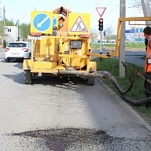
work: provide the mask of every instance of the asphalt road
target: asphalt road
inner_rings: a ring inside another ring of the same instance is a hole
[[[22,63],[14,61],[10,63],[4,63],[4,52],[0,51],[0,97],[0,150],[3,151],[75,151],[151,151],[151,128],[132,108],[113,93],[98,79],[96,79],[95,87],[85,85],[83,81],[78,79],[63,79],[46,77],[36,79],[33,85],[24,85],[24,73],[22,67]]]
[[[130,63],[135,64],[139,66],[144,67],[146,53],[145,50],[143,51],[126,51],[125,56],[125,61]]]
[[[138,65],[139,66],[144,67],[145,58],[146,54],[145,50],[137,51],[138,50],[132,51],[133,50],[129,50],[125,51],[125,62],[126,62]],[[99,53],[99,50],[93,50],[94,53]],[[105,54],[108,52],[105,50],[101,52],[104,54]]]

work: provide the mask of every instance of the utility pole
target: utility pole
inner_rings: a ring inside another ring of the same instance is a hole
[[[19,20],[18,18],[17,23],[18,32],[18,36],[17,40],[19,41],[20,40],[19,27]]]
[[[5,5],[3,8],[3,31],[4,41],[5,39],[5,27],[6,23],[5,14]]]
[[[6,21],[5,16],[5,5],[3,8],[3,47],[5,48],[6,47],[6,43],[5,30]]]
[[[123,62],[125,62],[125,22],[122,23],[121,36],[122,34],[121,39],[120,45],[119,58],[119,76],[124,78],[125,76],[125,68],[122,63]],[[126,11],[126,5],[125,0],[120,0],[120,18],[123,17],[125,17]]]
[[[147,0],[141,0],[142,7],[143,11],[145,17],[150,16],[151,13],[150,8],[149,1]],[[151,21],[146,21],[146,26],[147,24],[151,25]]]
[[[17,23],[18,33],[18,37],[17,39],[19,42],[20,38],[20,20],[26,17],[20,17],[22,18],[18,18]]]

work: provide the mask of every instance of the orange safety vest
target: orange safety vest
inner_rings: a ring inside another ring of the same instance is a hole
[[[150,46],[151,42],[150,40],[148,43],[148,44],[146,52],[146,56],[145,65],[145,72],[151,72],[151,44]]]

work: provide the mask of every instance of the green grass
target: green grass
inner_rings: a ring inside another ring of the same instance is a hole
[[[124,45],[127,47],[125,48],[140,48],[144,49],[145,48],[145,44],[143,43],[133,44],[132,43]]]
[[[133,64],[128,63],[128,65],[132,68],[126,68],[125,71],[125,78],[120,78],[119,75],[119,63],[117,59],[109,58],[111,59],[101,59],[103,60],[98,59],[94,60],[97,62],[97,66],[98,70],[104,70],[108,71],[118,80],[120,84],[123,88],[123,89],[127,89],[128,87],[130,75],[132,74],[133,70],[137,70],[142,74],[144,73],[144,69],[141,67],[137,66]],[[137,100],[142,99],[146,97],[145,94],[144,83],[144,79],[140,76],[136,75],[133,86],[130,92],[127,93],[128,96],[133,99]],[[151,107],[139,106],[141,107],[135,107],[135,108],[137,111],[147,115],[147,116],[151,117]],[[103,81],[114,91],[119,95],[118,91],[117,90],[110,80],[104,79]]]
[[[136,109],[141,113],[148,114],[151,119],[151,110],[146,108],[145,106],[141,106]]]
[[[141,47],[144,51],[145,47],[144,43],[137,43],[139,44],[135,43],[137,44],[129,43],[127,44],[125,44],[126,49],[139,48],[140,49]],[[100,44],[91,44],[91,48],[93,49],[97,49],[100,48]],[[114,47],[117,45],[114,43],[112,44],[103,44],[104,47]]]

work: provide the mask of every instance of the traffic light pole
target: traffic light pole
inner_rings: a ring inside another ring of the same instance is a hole
[[[102,40],[103,42],[102,38],[103,24],[103,18],[100,18],[98,22],[99,22],[99,26],[100,36],[100,54],[102,54]]]
[[[102,54],[102,31],[100,31],[100,54]]]

